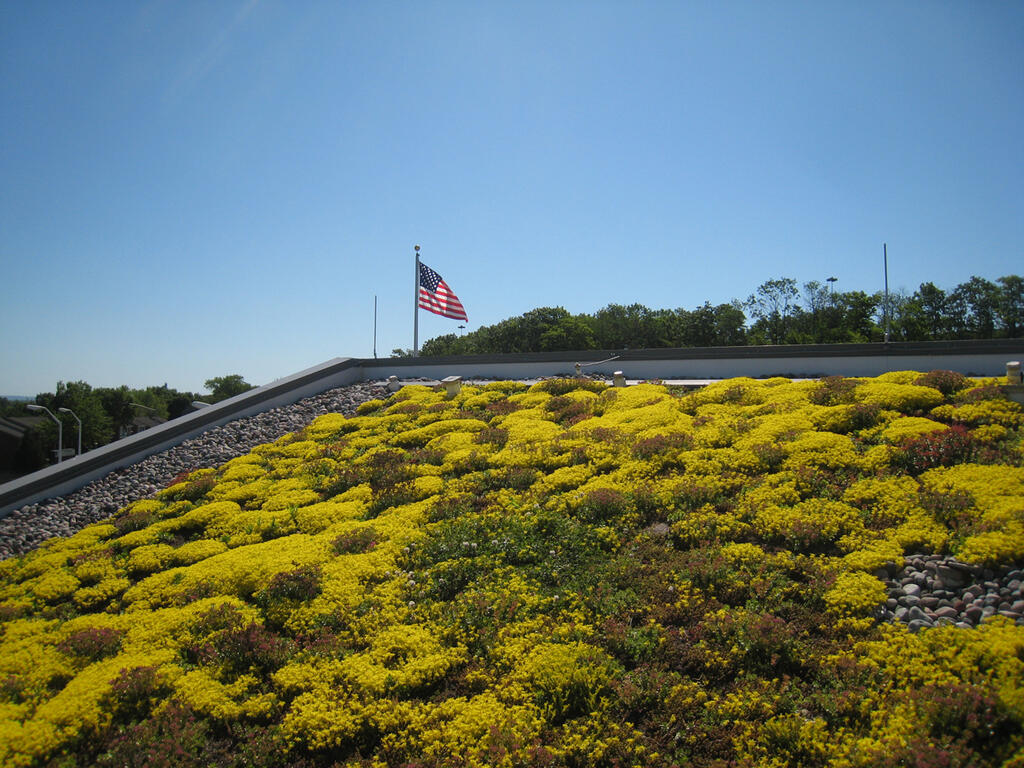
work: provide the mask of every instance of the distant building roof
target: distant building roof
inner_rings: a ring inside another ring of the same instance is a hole
[[[44,416],[0,416],[0,432],[10,435],[19,439],[29,430],[38,426],[49,419]]]

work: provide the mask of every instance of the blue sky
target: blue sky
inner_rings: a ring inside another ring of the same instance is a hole
[[[0,395],[52,391],[58,380],[84,380],[96,386],[163,384],[199,392],[207,378],[235,373],[258,385],[337,356],[372,355],[374,295],[378,301],[377,353],[412,345],[414,243],[463,300],[472,329],[546,305],[587,313],[613,302],[671,308],[744,299],[768,278],[837,279],[837,290],[881,290],[883,241],[888,244],[890,288],[912,291],[925,279],[949,290],[975,274],[990,279],[1024,270],[1024,4],[1011,2],[314,2],[8,2],[0,10]],[[420,312],[420,340],[456,330],[457,322]]]

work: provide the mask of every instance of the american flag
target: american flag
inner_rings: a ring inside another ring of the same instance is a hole
[[[462,304],[456,295],[445,282],[438,273],[420,262],[419,267],[419,281],[420,285],[418,307],[449,318],[466,321],[468,318]]]

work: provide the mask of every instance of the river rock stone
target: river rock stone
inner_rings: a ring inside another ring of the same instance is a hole
[[[904,562],[904,568],[885,582],[888,596],[887,608],[894,598],[897,602],[897,609],[890,609],[882,619],[907,623],[924,621],[918,613],[911,614],[911,608],[923,611],[934,625],[954,624],[960,628],[977,626],[997,614],[1024,626],[1024,599],[1018,590],[1023,582],[1019,565],[986,569],[960,562],[951,556],[929,555],[925,556],[908,556]],[[938,575],[921,586],[920,579],[922,573]],[[920,629],[925,625],[918,623],[914,627]]]
[[[907,617],[909,621],[923,621],[928,623],[932,623],[932,619],[922,609],[917,606],[913,606],[908,609]]]
[[[938,576],[945,587],[955,589],[965,586],[968,582],[970,575],[960,568],[945,564],[939,566],[937,570]]]

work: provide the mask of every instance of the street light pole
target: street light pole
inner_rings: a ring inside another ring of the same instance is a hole
[[[82,422],[72,410],[65,407],[58,408],[58,411],[71,414],[77,423],[77,456],[80,456],[82,452],[82,447],[81,443],[82,437]]]
[[[58,442],[57,463],[61,463],[63,455],[62,436],[62,422],[48,409],[46,407],[34,404],[28,404],[27,408],[32,411],[45,411],[58,426]]]

